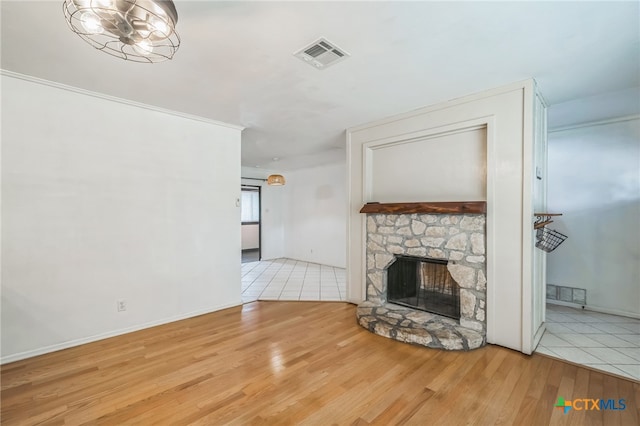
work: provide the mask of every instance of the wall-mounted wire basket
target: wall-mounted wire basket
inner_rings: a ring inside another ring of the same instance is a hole
[[[552,217],[556,216],[560,216],[563,214],[551,213],[533,213],[536,217],[534,224],[534,229],[536,232],[536,247],[546,252],[551,252],[557,248],[564,240],[568,238],[567,236],[557,231],[549,229],[545,226],[553,222]]]
[[[563,242],[569,237],[559,232],[545,227],[541,227],[536,230],[536,247],[546,252],[551,252],[554,250]]]

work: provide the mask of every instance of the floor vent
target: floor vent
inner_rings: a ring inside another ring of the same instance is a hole
[[[348,53],[331,42],[324,38],[321,38],[294,53],[295,56],[317,69],[323,69],[327,67],[343,60],[350,56]]]
[[[577,304],[582,306],[586,306],[586,289],[577,288],[547,284],[546,296],[547,300],[553,300]]]

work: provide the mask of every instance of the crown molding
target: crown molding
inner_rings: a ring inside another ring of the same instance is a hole
[[[229,128],[242,131],[246,128],[243,126],[218,121],[195,115],[188,114],[155,106],[137,102],[104,94],[83,89],[56,82],[35,77],[3,69],[0,69],[0,75],[23,80],[56,88],[105,100],[148,110],[158,112],[205,123]]]
[[[640,114],[635,114],[631,115],[618,117],[610,119],[585,122],[572,125],[558,127],[547,130],[549,134],[559,132],[567,131],[581,128],[598,126],[616,123],[635,120],[640,119]]]

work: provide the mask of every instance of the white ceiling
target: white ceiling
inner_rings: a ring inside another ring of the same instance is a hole
[[[95,50],[67,28],[62,11],[62,1],[2,1],[1,65],[4,69],[147,104],[243,126],[242,165],[279,170],[290,170],[345,159],[345,128],[534,76],[549,104],[640,86],[640,2],[245,2],[175,1],[179,16],[177,28],[183,43],[173,60],[153,65],[123,61]],[[314,69],[291,54],[322,35],[352,55],[349,59],[323,70]]]

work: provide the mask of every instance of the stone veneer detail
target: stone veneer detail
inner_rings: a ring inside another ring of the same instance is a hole
[[[432,347],[456,350],[467,350],[483,346],[486,341],[486,297],[485,214],[367,214],[367,268],[366,279],[367,301],[358,306],[357,315],[359,324],[376,334],[402,341]],[[460,287],[461,317],[459,321],[418,310],[387,303],[386,268],[395,259],[395,255],[406,255],[425,258],[444,259],[449,261],[447,268]]]

